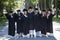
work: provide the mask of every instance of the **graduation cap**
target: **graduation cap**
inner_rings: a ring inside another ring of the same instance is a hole
[[[17,10],[17,12],[20,12],[20,10]]]
[[[50,9],[48,9],[48,11],[53,11]]]
[[[9,13],[13,13],[13,11],[9,11]]]
[[[38,8],[33,9],[36,10],[38,10]]]
[[[42,10],[42,12],[47,12],[46,11],[46,10]],[[43,14],[45,13],[41,13]]]
[[[25,11],[29,11],[27,9],[23,9],[23,13]]]
[[[30,6],[28,9],[32,9],[33,7]]]
[[[46,12],[46,10],[42,10],[42,12]]]

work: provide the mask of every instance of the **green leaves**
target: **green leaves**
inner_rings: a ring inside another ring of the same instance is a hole
[[[57,6],[60,10],[60,0],[57,0]]]

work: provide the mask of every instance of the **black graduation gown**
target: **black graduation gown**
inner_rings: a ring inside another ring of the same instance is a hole
[[[23,31],[24,35],[27,35],[29,32],[29,24],[30,26],[29,21],[29,17],[27,16],[28,17],[23,16],[22,19]]]
[[[6,16],[8,20],[8,35],[14,36],[15,34],[15,24],[14,17],[9,16],[11,15],[6,14]]]
[[[23,14],[21,12],[19,16],[19,14],[15,14],[14,17],[15,21],[17,24],[17,32],[18,34],[23,33],[22,21],[22,16]]]
[[[15,12],[14,14],[14,19],[16,23],[17,21],[16,17],[17,15]]]
[[[33,27],[34,23],[33,25],[34,21],[33,23],[34,19],[34,12],[30,13],[28,13],[30,25],[29,26],[30,30],[34,30],[34,25]]]
[[[34,16],[34,27],[36,30],[37,31],[41,31],[41,14],[37,14],[35,15]]]
[[[43,17],[42,18],[42,26],[41,33],[46,35],[47,29],[46,31],[47,27],[47,17],[45,16]]]
[[[54,15],[52,14],[51,13],[49,17],[48,15],[47,22],[47,32],[52,33],[53,33],[53,28],[52,19]]]

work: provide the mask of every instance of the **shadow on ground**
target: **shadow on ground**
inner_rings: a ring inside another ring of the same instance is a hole
[[[11,40],[56,40],[56,38],[51,36],[50,35],[47,39],[47,37],[43,37],[31,38],[17,38],[19,39],[14,38],[8,39]]]

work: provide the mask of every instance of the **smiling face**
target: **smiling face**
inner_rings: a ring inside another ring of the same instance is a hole
[[[49,11],[48,10],[48,14],[51,14],[53,12]]]
[[[36,13],[34,14],[38,14],[39,11],[37,10],[33,11]]]
[[[12,14],[14,13],[9,13],[10,16],[14,15]]]
[[[24,15],[27,15],[27,11],[24,11]]]
[[[52,13],[52,9],[48,9],[48,14],[51,14]]]
[[[20,14],[22,12],[17,12],[17,14]]]
[[[46,12],[44,10],[42,13],[43,16],[46,16]]]
[[[11,17],[13,15],[13,11],[10,11],[9,14]]]
[[[29,13],[33,12],[33,9],[29,9],[28,12],[31,12]]]

